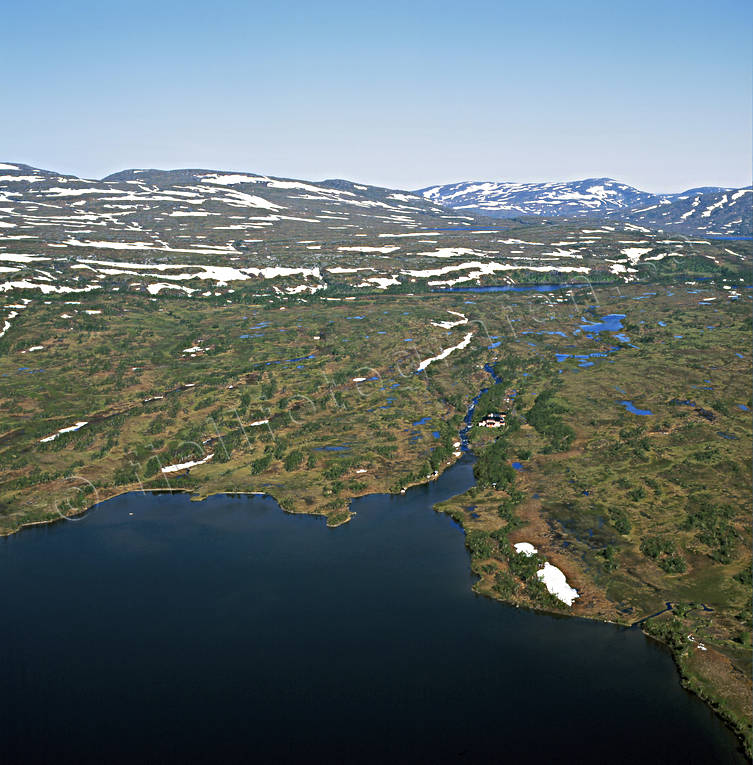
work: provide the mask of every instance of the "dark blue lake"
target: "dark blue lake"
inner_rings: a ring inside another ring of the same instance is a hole
[[[475,596],[461,530],[448,518],[430,510],[433,503],[464,490],[472,483],[472,459],[465,457],[437,481],[395,497],[376,495],[355,501],[356,519],[339,529],[327,529],[320,518],[285,515],[270,498],[219,496],[197,504],[182,495],[126,495],[109,501],[80,520],[31,529],[0,542],[0,606],[4,624],[0,636],[0,759],[9,763],[380,762],[744,763],[734,738],[705,705],[682,689],[670,655],[639,632],[594,622],[529,613]]]
[[[651,415],[654,413],[650,410],[646,409],[641,409],[635,406],[631,401],[624,400],[619,402],[622,405],[626,408],[626,410],[636,415],[645,416]]]
[[[617,332],[623,329],[621,321],[625,318],[625,314],[609,314],[597,322],[589,322],[582,325],[580,329],[586,333],[611,332]]]

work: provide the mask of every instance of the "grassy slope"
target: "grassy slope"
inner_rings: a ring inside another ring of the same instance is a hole
[[[74,310],[60,299],[28,307],[14,332],[14,351],[0,361],[4,471],[0,491],[2,527],[7,533],[24,523],[57,518],[70,501],[80,508],[118,492],[135,488],[188,488],[203,496],[216,491],[266,491],[291,511],[323,513],[338,523],[352,495],[388,490],[398,480],[409,482],[425,475],[429,444],[436,446],[432,432],[442,425],[442,442],[451,447],[457,428],[446,424],[461,412],[474,383],[470,376],[450,381],[446,364],[431,385],[426,376],[413,374],[420,360],[462,340],[462,331],[432,327],[430,319],[447,320],[446,308],[462,306],[462,298],[448,297],[434,303],[378,298],[281,306],[275,303],[212,306],[178,299],[154,301],[138,296],[115,300],[99,296],[84,302],[71,320],[59,317]],[[203,458],[212,452],[212,461],[185,476],[183,471],[162,476],[160,467]],[[79,420],[90,424],[45,444],[39,440]],[[405,432],[419,416],[433,419],[420,428],[421,440],[410,441]],[[206,349],[191,356],[182,350],[197,346]],[[325,451],[324,447],[346,445],[344,451]],[[44,345],[43,351],[21,352],[35,345]],[[250,425],[268,419],[269,425]]]

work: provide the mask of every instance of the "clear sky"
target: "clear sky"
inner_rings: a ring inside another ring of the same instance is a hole
[[[131,167],[237,169],[314,180],[337,177],[402,189],[463,180],[540,181],[610,176],[650,191],[667,192],[702,185],[737,186],[751,184],[752,43],[753,5],[749,0],[544,0],[494,1],[350,0],[235,2],[224,0],[8,1],[0,9],[0,161],[16,161],[90,178]]]

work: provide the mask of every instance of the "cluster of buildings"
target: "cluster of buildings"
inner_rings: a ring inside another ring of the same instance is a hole
[[[479,427],[496,428],[504,426],[505,422],[506,413],[490,413],[478,422]]]
[[[510,414],[509,410],[512,406],[513,401],[516,395],[516,391],[507,390],[501,401],[502,406],[506,408],[498,412],[491,412],[486,414],[478,423],[479,427],[495,428],[499,428],[504,426],[506,422],[506,417]]]

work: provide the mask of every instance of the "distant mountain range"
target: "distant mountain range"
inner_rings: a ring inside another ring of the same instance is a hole
[[[569,182],[520,184],[469,182],[430,187],[414,192],[377,187],[336,179],[313,182],[243,172],[191,169],[168,170],[142,169],[125,170],[100,180],[88,180],[22,164],[0,163],[0,249],[23,242],[29,246],[84,247],[83,242],[106,240],[121,247],[186,249],[186,244],[212,249],[255,248],[260,241],[274,240],[276,250],[284,240],[316,248],[322,240],[342,239],[347,247],[352,237],[402,235],[431,230],[499,228],[493,219],[506,219],[505,227],[569,220],[578,227],[617,223],[689,235],[731,237],[751,235],[752,189],[697,188],[678,194],[651,194],[610,179],[591,179]]]
[[[85,179],[18,163],[0,162],[0,238],[37,238],[42,242],[72,245],[73,240],[110,240],[126,244],[140,242],[142,246],[184,248],[188,243],[227,248],[229,242],[275,239],[349,238],[353,230],[375,233],[408,232],[436,227],[469,227],[476,217],[458,213],[418,195],[338,180],[315,182],[273,177],[255,173],[192,169],[163,170],[149,169],[128,169],[99,180]]]
[[[753,233],[751,187],[739,188],[702,187],[675,194],[655,194],[642,191],[609,178],[600,178],[565,182],[527,183],[487,182],[466,182],[428,187],[414,192],[431,201],[459,211],[503,218],[530,216],[603,219],[613,218],[643,226],[706,235],[731,236],[749,236]]]

